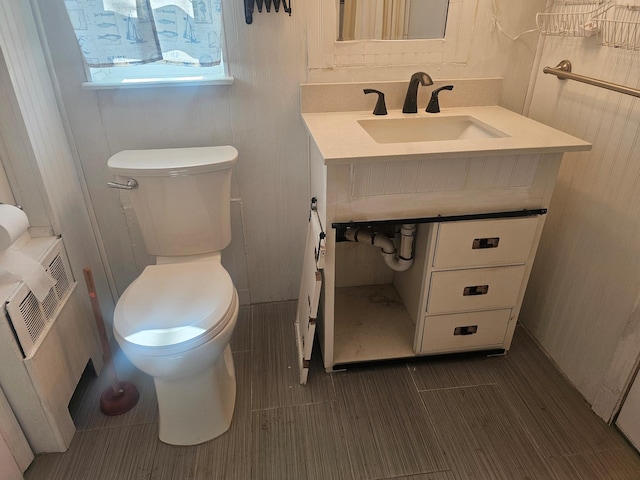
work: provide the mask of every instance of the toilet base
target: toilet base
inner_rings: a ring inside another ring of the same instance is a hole
[[[173,445],[194,445],[211,440],[221,435],[229,429],[232,420],[235,403],[236,389],[235,370],[230,346],[226,345],[224,352],[212,366],[199,373],[187,377],[161,378],[153,377],[158,400],[159,416],[159,438],[162,442]]]

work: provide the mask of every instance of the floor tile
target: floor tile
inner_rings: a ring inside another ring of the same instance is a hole
[[[575,454],[583,452],[620,448],[626,446],[626,442],[616,429],[608,425],[594,413],[579,392],[572,386],[524,329],[517,327],[513,350],[506,357],[508,369],[501,379],[500,384],[513,405],[517,408],[535,442],[545,457],[551,457]]]
[[[237,324],[233,333],[230,343],[232,351],[247,351],[251,349],[252,327],[252,308],[249,306],[240,306],[238,316]]]
[[[109,441],[109,431],[106,429],[81,432],[77,432],[68,451],[63,456],[58,468],[58,478],[66,480],[95,479],[99,477],[106,455],[107,446]]]
[[[510,480],[548,480],[554,478],[550,470],[545,467],[543,459],[537,452],[518,416],[509,404],[500,387],[495,385],[484,385],[472,387],[424,391],[421,395],[426,409],[453,469],[463,478],[495,480],[499,479]]]
[[[640,477],[640,457],[627,449],[616,449],[616,450],[597,452],[590,452],[586,454],[579,454],[553,459],[551,463],[555,471],[559,473],[560,478],[574,480],[638,480]]]
[[[197,452],[196,448],[192,447],[177,446],[169,445],[159,442],[156,450],[151,473],[149,480],[193,480],[197,478],[196,473],[196,456]]]
[[[495,384],[500,380],[501,369],[505,367],[503,357],[490,357],[479,355],[471,356],[442,356],[425,358],[408,364],[411,375],[419,391],[446,388],[452,388],[477,385]]]
[[[449,468],[417,392],[405,365],[365,367],[333,374],[338,402],[339,418],[344,430],[347,447],[355,478],[381,478],[446,470]]]
[[[159,442],[157,438],[157,425],[147,424],[77,432],[68,451],[64,453],[38,456],[25,475],[26,480],[38,479],[55,480],[136,480],[146,478],[151,474],[154,452]],[[43,468],[50,468],[44,475]]]
[[[94,478],[98,480],[136,480],[149,478],[155,451],[159,443],[156,423],[129,427],[113,428],[103,430],[108,433],[106,449],[104,453],[104,459],[98,476],[81,478]]]
[[[346,480],[352,478],[347,453],[347,447],[342,430],[334,414],[330,402],[312,405],[291,406],[253,412],[252,419],[253,441],[253,468],[251,478],[255,480],[300,480]]]
[[[445,471],[443,472],[436,472],[432,473],[411,475],[409,476],[393,477],[393,480],[459,480],[460,478],[455,472],[449,471]]]
[[[68,455],[66,453],[53,453],[37,455],[24,474],[24,480],[37,480],[41,479],[52,480],[64,480],[65,477],[61,473],[64,469],[64,464],[66,463]]]
[[[252,409],[256,410],[295,405],[299,405],[332,401],[335,397],[331,377],[323,371],[321,356],[316,348],[313,353],[307,384],[303,386],[299,384],[299,372],[294,325],[296,310],[296,302],[284,302],[272,304],[263,304],[254,306],[253,320],[252,371]]]

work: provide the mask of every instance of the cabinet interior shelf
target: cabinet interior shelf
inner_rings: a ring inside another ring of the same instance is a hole
[[[415,327],[393,284],[382,284],[336,288],[335,293],[335,334],[334,357],[336,364],[353,363],[395,358],[414,357],[413,347]]]

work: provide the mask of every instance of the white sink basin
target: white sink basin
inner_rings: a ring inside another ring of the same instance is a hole
[[[456,116],[409,117],[395,118],[381,118],[357,120],[359,124],[375,142],[384,144],[391,143],[403,143],[458,140],[509,137],[509,135],[469,115],[460,115]]]

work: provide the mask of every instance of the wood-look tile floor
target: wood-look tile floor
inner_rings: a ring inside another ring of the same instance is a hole
[[[25,474],[26,480],[193,480],[228,479],[305,480],[309,479],[500,480],[530,479],[640,480],[640,457],[617,430],[599,419],[522,327],[518,328],[511,351],[506,356],[492,357],[475,356],[428,358],[410,362],[364,366],[331,374],[324,373],[318,348],[314,352],[308,385],[299,386],[293,324],[296,303],[288,302],[243,307],[232,342],[238,385],[235,413],[231,429],[215,440],[191,448],[165,445],[157,439],[157,408],[152,379],[133,368],[120,354],[115,357],[120,376],[137,384],[142,399],[132,411],[118,417],[107,417],[98,412],[99,395],[107,384],[104,376],[91,378],[80,400],[71,406],[78,431],[67,453],[39,455]]]

